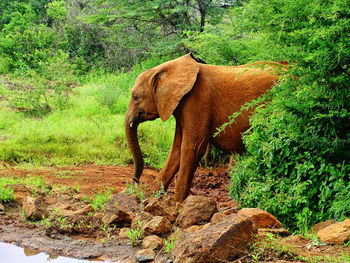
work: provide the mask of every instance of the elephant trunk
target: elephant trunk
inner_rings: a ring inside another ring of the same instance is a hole
[[[136,122],[130,121],[130,119],[127,114],[125,118],[125,131],[128,144],[130,150],[132,154],[134,162],[134,172],[133,179],[137,184],[139,181],[139,177],[140,179],[144,166],[144,162],[139,144],[137,133],[137,129],[138,125]]]

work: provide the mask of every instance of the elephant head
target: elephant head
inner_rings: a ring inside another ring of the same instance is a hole
[[[134,172],[133,181],[138,182],[143,170],[144,163],[141,150],[138,142],[137,129],[139,123],[149,120],[153,120],[160,117],[162,121],[168,120],[173,113],[183,97],[190,92],[197,79],[197,75],[199,71],[199,67],[196,61],[188,54],[177,59],[167,62],[141,73],[136,80],[132,90],[131,98],[128,107],[125,118],[125,130],[129,148],[133,156],[135,168]]]

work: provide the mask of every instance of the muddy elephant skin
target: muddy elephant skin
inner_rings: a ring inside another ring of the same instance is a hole
[[[176,120],[175,137],[167,160],[158,177],[157,187],[162,183],[166,190],[177,172],[178,174],[175,186],[175,198],[179,203],[187,197],[195,170],[209,143],[227,152],[240,152],[245,149],[242,141],[241,134],[248,129],[250,112],[246,112],[237,117],[234,124],[228,126],[218,136],[212,137],[218,127],[227,122],[229,116],[238,111],[243,104],[257,98],[273,86],[279,80],[275,69],[285,67],[281,64],[276,62],[260,62],[239,66],[220,66],[204,64],[198,62],[192,58],[191,53],[183,56],[150,69],[140,74],[136,80],[132,90],[132,94],[125,118],[125,128],[128,144],[134,159],[135,166],[134,181],[138,182],[142,172],[144,163],[137,136],[137,128],[140,123],[160,117],[162,121],[167,121],[172,114]]]

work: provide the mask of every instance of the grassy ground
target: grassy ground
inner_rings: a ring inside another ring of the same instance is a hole
[[[62,109],[58,108],[43,116],[34,116],[24,112],[20,112],[16,109],[11,108],[8,102],[0,97],[0,160],[14,164],[22,164],[29,163],[33,165],[74,165],[86,163],[124,165],[133,161],[127,146],[124,130],[124,116],[129,99],[129,93],[137,75],[146,68],[151,66],[146,63],[127,73],[122,73],[118,75],[106,74],[90,75],[81,80],[81,84],[74,88],[69,96],[68,104]],[[140,142],[144,155],[146,164],[160,169],[166,158],[173,138],[174,128],[174,120],[163,123],[159,120],[142,124],[139,129]],[[2,84],[2,91],[8,89],[7,85]],[[10,81],[17,81],[12,76]],[[158,62],[148,62],[153,64]]]

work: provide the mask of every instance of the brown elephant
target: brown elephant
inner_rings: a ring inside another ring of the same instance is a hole
[[[144,163],[137,136],[137,128],[138,124],[147,120],[153,120],[160,117],[162,121],[167,121],[172,114],[176,120],[176,125],[174,141],[167,160],[158,177],[158,188],[161,182],[166,190],[174,176],[179,171],[175,188],[175,199],[181,203],[188,195],[195,170],[209,143],[227,152],[240,152],[245,149],[240,135],[249,128],[249,112],[240,115],[232,126],[227,126],[224,131],[214,138],[213,135],[221,125],[227,122],[229,116],[238,111],[244,103],[257,98],[271,88],[279,78],[272,69],[281,64],[274,62],[260,62],[239,66],[218,66],[199,63],[189,54],[188,54],[150,69],[140,74],[133,85],[131,98],[125,117],[125,127],[127,140],[135,163],[134,181],[138,182],[143,170]]]

